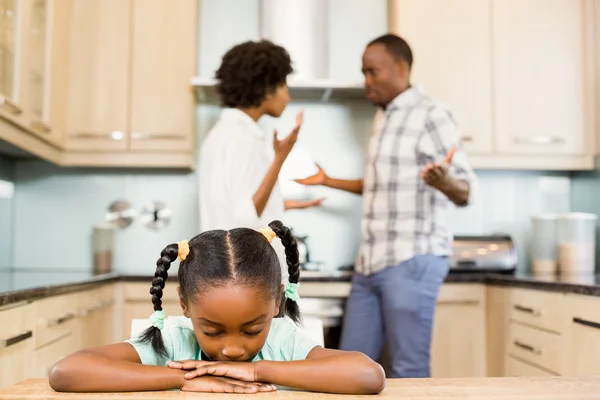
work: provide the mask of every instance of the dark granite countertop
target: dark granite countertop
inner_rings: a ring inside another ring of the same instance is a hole
[[[451,273],[446,278],[446,283],[479,283],[492,285],[525,288],[548,291],[580,294],[594,296],[600,296],[600,274],[568,277],[560,276],[549,276],[537,277],[530,274],[520,273],[514,275],[483,273]],[[78,280],[68,279],[63,283],[24,288],[17,288],[7,291],[0,291],[0,307],[16,303],[27,302],[51,296],[60,295],[91,288],[101,284],[119,281],[134,282],[150,282],[152,278],[150,275],[134,274],[122,274],[113,273],[101,275],[91,275],[87,278]],[[301,273],[301,282],[351,282],[352,272],[342,272],[335,275],[324,273],[304,271],[304,277]]]

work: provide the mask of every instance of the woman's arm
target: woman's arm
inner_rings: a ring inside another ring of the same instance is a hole
[[[381,392],[385,387],[385,374],[383,368],[364,354],[357,352],[349,352],[315,347],[309,353],[306,360],[292,361],[260,361],[255,363],[257,377],[259,381],[305,390],[323,392],[345,394],[373,394]]]
[[[119,343],[100,347],[78,351],[55,364],[51,371],[49,379],[50,386],[55,390],[61,392],[118,392],[179,389],[184,381],[184,372],[162,366],[142,365],[138,354],[132,345],[128,343]]]

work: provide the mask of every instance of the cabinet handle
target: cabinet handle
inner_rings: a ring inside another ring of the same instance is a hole
[[[530,345],[526,344],[523,343],[517,340],[513,341],[514,345],[525,350],[533,353],[537,355],[541,354],[541,350],[534,347]]]
[[[152,133],[132,132],[132,139],[137,140],[151,140],[162,139],[173,140],[171,139],[180,140],[185,140],[188,136],[188,135],[173,133]]]
[[[30,126],[34,129],[46,134],[50,134],[52,131],[51,127],[44,123],[40,121],[33,121]]]
[[[446,300],[438,301],[438,303],[436,304],[443,305],[478,305],[480,304],[480,300],[472,300],[467,299],[463,300]]]
[[[586,320],[576,317],[574,319],[573,317],[573,322],[579,324],[589,327],[600,329],[600,323],[595,322]]]
[[[105,133],[83,132],[72,133],[68,135],[73,138],[86,139],[111,139],[116,141],[120,141],[124,139],[125,135],[122,131],[112,131],[114,132]]]
[[[16,104],[6,97],[2,96],[0,96],[0,106],[1,106],[8,109],[8,111],[15,115],[18,115],[22,113],[22,109]]]
[[[471,136],[463,136],[462,139],[463,142],[473,142],[474,138]]]
[[[64,315],[55,319],[51,319],[47,321],[47,327],[50,327],[62,324],[71,320],[75,317],[75,313],[70,312],[70,313]]]
[[[561,137],[539,136],[532,137],[514,137],[513,140],[516,143],[520,144],[541,145],[547,145],[560,143],[564,143],[565,139]]]
[[[91,312],[99,310],[110,306],[113,305],[114,301],[113,299],[102,302],[101,302],[92,306],[89,311]]]
[[[0,340],[0,348],[5,348],[14,345],[32,337],[34,332],[30,331],[26,331],[15,336],[7,339]]]
[[[526,307],[519,305],[514,305],[513,308],[518,311],[534,315],[535,316],[539,316],[541,315],[541,311],[535,310],[532,308]]]

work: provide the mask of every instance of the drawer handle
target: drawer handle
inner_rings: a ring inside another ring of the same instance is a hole
[[[93,305],[86,310],[82,310],[77,314],[81,317],[85,317],[91,313],[92,313],[101,309],[106,308],[113,305],[115,301],[111,299],[106,301],[97,303]]]
[[[530,314],[536,316],[540,316],[542,312],[529,307],[525,307],[520,305],[514,305],[513,308],[518,311]]]
[[[586,320],[576,317],[574,319],[573,317],[573,322],[579,324],[589,327],[600,329],[600,323],[595,322]]]
[[[113,132],[105,133],[84,132],[72,133],[68,136],[78,139],[109,139],[117,141],[123,140],[125,136],[122,131],[111,131]]]
[[[18,115],[22,113],[22,109],[16,104],[9,99],[3,96],[0,96],[0,106],[1,106],[8,109],[8,111],[15,115]]]
[[[48,134],[52,133],[52,128],[51,128],[47,125],[41,121],[32,121],[31,124],[31,128],[46,134]]]
[[[137,140],[148,140],[159,139],[174,140],[172,139],[178,140],[182,140],[187,139],[188,135],[172,133],[154,133],[132,132],[132,139]]]
[[[473,142],[474,138],[471,136],[463,136],[462,139],[463,142]]]
[[[523,343],[517,340],[513,341],[514,345],[518,347],[533,353],[537,355],[539,355],[541,354],[541,350],[534,347],[530,345],[526,344]]]
[[[553,144],[564,143],[565,139],[561,137],[539,136],[532,137],[513,137],[514,142],[519,144],[542,145],[549,145]]]
[[[439,306],[440,305],[478,305],[480,304],[480,300],[473,300],[466,299],[464,300],[446,300],[438,301]]]
[[[14,345],[32,337],[33,336],[33,332],[31,331],[27,331],[7,339],[0,340],[0,348],[5,348]]]
[[[75,313],[71,312],[55,319],[48,320],[47,323],[47,327],[50,327],[62,324],[67,322],[75,318]]]

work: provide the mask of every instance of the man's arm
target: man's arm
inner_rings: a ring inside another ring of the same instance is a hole
[[[425,183],[441,192],[457,206],[465,206],[469,204],[472,197],[473,187],[477,179],[475,174],[467,160],[466,154],[460,147],[460,137],[457,125],[450,113],[441,108],[436,108],[428,115],[425,127],[425,131],[418,145],[418,152],[438,161],[426,164],[422,171],[421,176]]]
[[[353,180],[345,180],[332,178],[328,176],[320,166],[317,163],[318,172],[310,177],[294,180],[298,183],[309,186],[314,186],[319,185],[356,194],[361,195],[363,191],[363,179]]]

